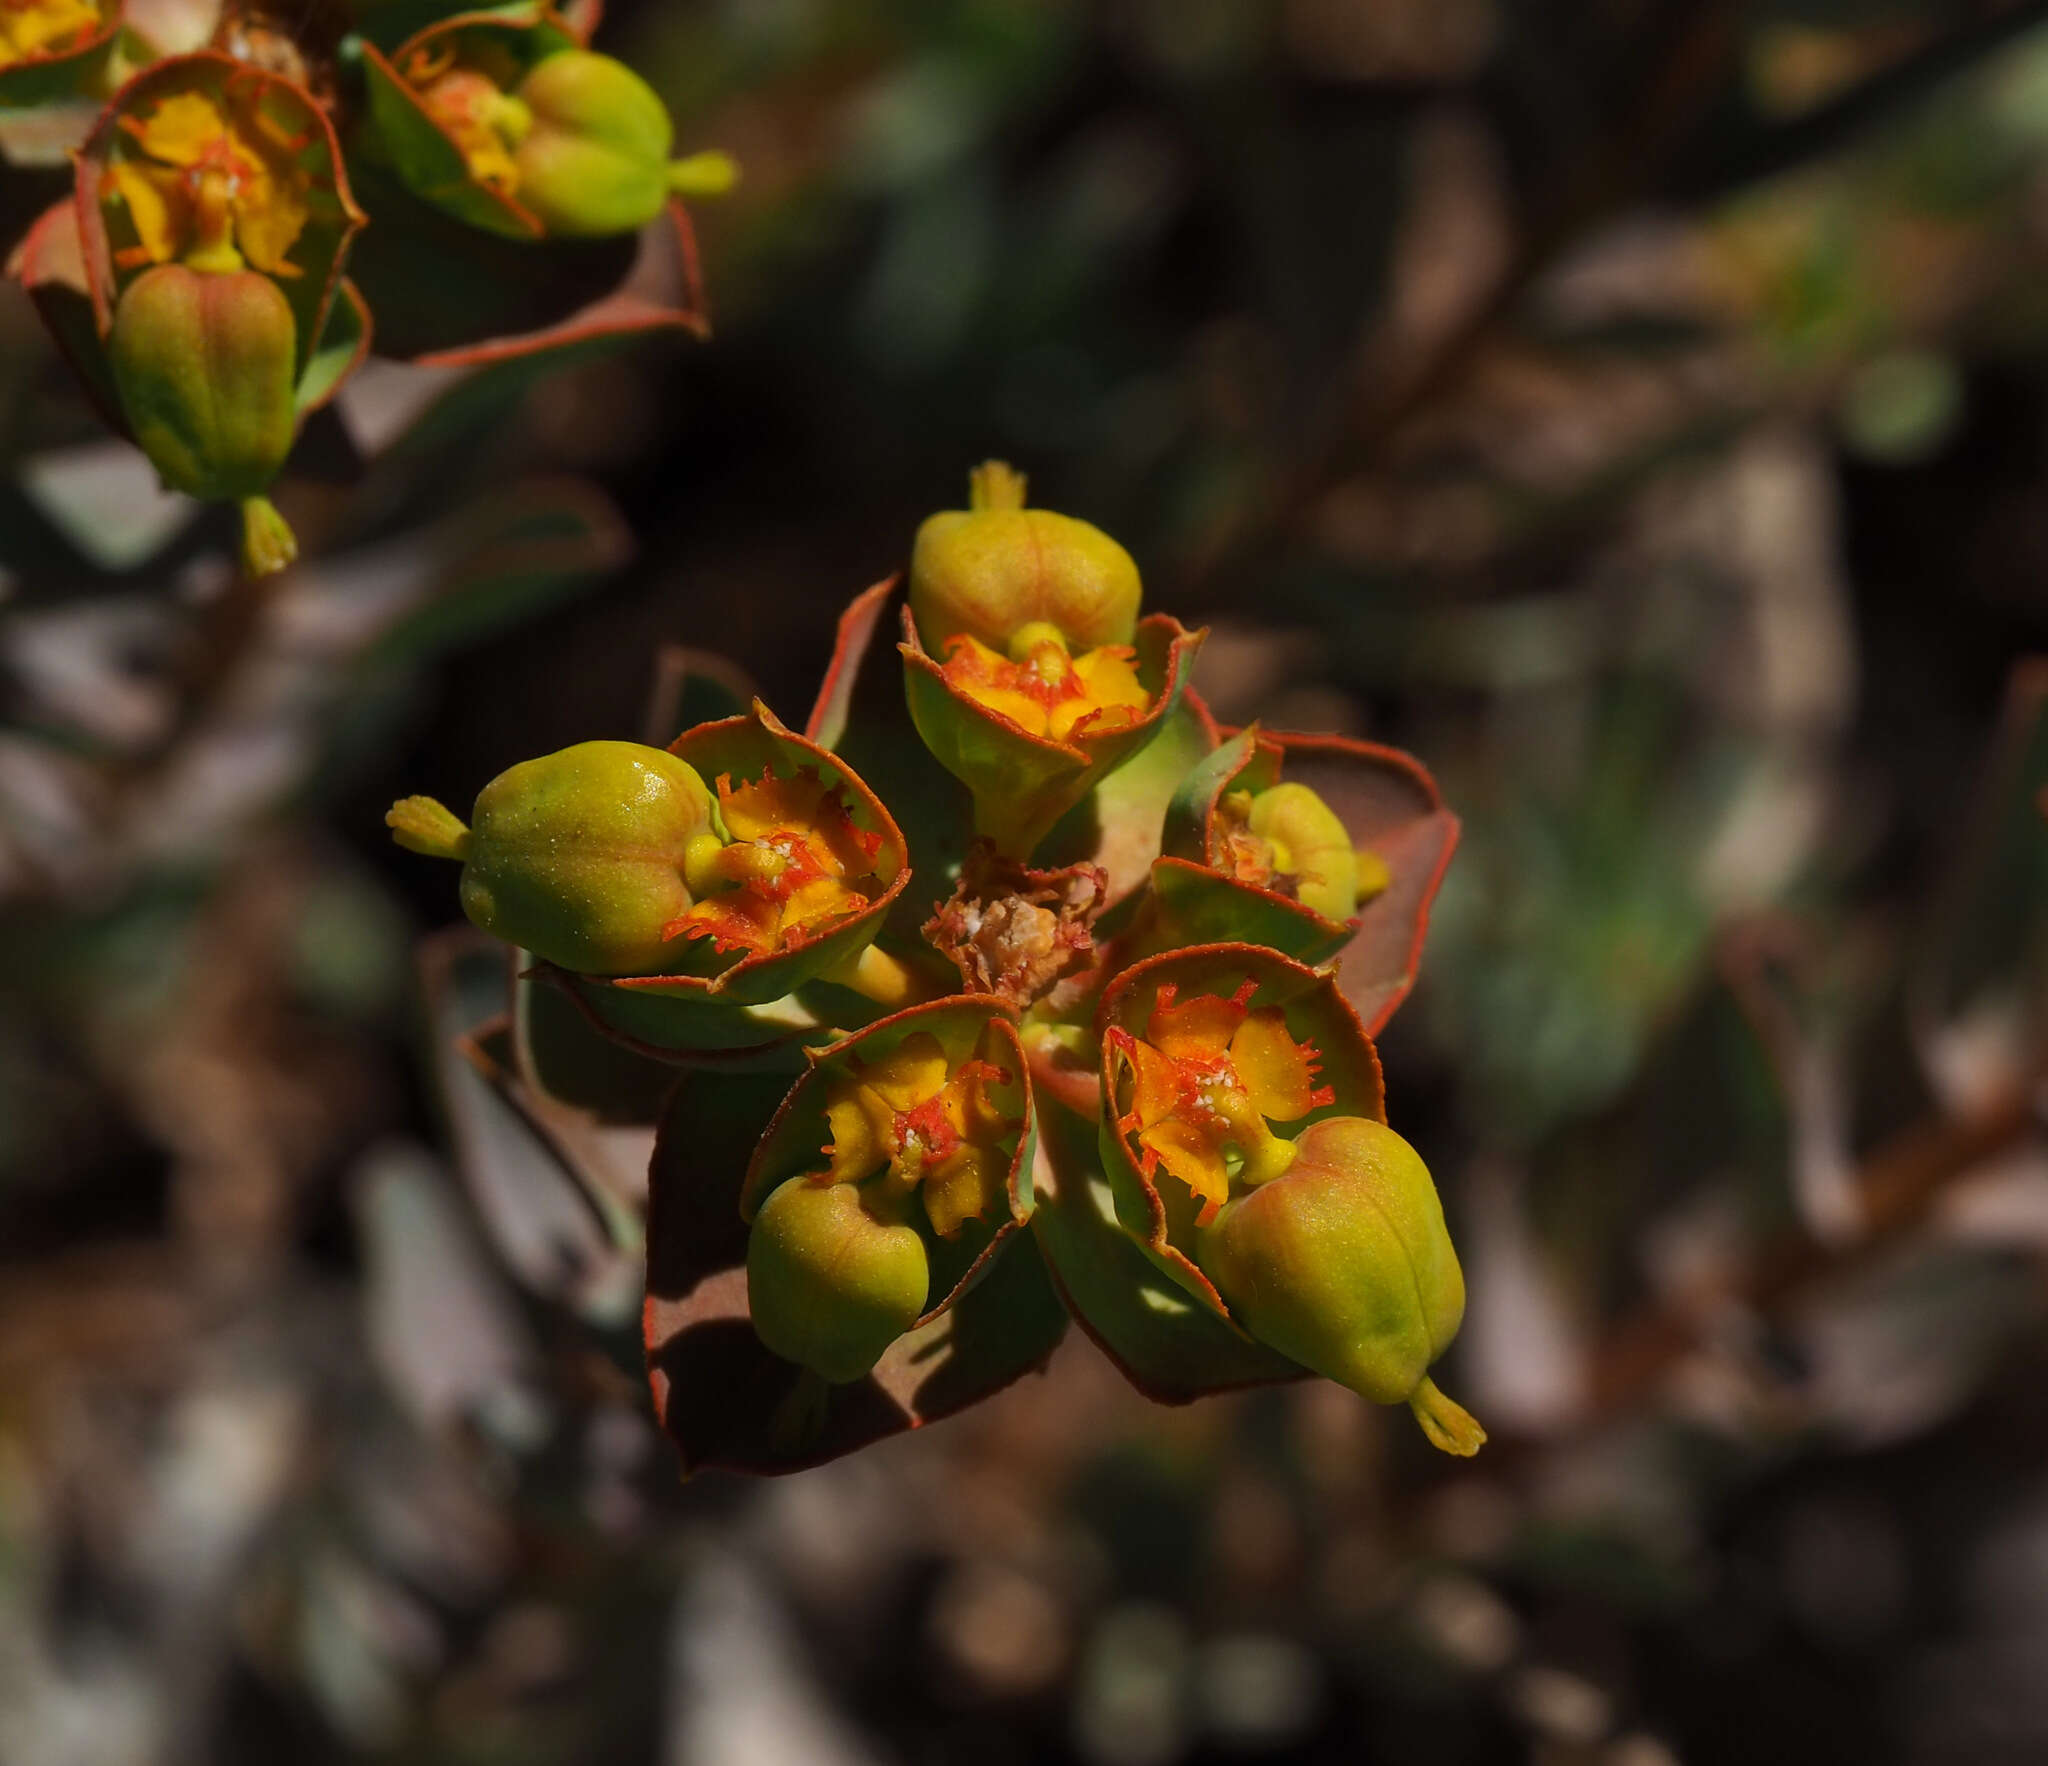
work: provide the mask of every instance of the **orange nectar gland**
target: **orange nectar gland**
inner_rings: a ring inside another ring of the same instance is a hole
[[[716,952],[771,953],[868,907],[871,895],[859,885],[872,877],[882,844],[882,835],[855,826],[840,792],[817,776],[799,771],[780,779],[770,770],[759,780],[734,787],[729,773],[716,780],[720,815],[729,841],[708,833],[691,840],[684,856],[684,875],[695,904],[665,928],[665,937],[709,937]]]
[[[933,1229],[946,1239],[988,1212],[1005,1186],[1010,1157],[1004,1149],[1021,1127],[1021,1119],[1004,1111],[992,1089],[1013,1082],[1011,1072],[978,1055],[952,1067],[936,1036],[916,1031],[891,1051],[866,1064],[856,1060],[855,1071],[827,1092],[829,1170],[817,1181],[859,1183],[886,1165],[885,1185],[903,1194],[919,1188]]]
[[[99,8],[89,0],[0,0],[0,67],[41,55],[60,53],[72,47],[76,41],[97,31],[102,23]]]
[[[1196,1223],[1205,1226],[1228,1197],[1233,1182],[1251,1187],[1281,1176],[1295,1160],[1296,1146],[1275,1134],[1270,1123],[1294,1121],[1335,1100],[1332,1087],[1316,1085],[1320,1056],[1314,1045],[1294,1039],[1279,1007],[1249,1008],[1257,984],[1248,977],[1230,998],[1205,993],[1180,1002],[1175,984],[1161,985],[1142,1039],[1117,1026],[1105,1038],[1113,1059],[1129,1077],[1128,1107],[1117,1117],[1118,1130],[1138,1141],[1142,1171],[1150,1179],[1161,1166],[1185,1184],[1199,1205]]]
[[[132,153],[108,167],[101,201],[124,205],[138,242],[115,253],[115,261],[123,270],[176,260],[200,271],[232,271],[247,265],[274,277],[295,277],[302,272],[286,258],[309,217],[308,175],[295,161],[311,137],[287,135],[256,103],[236,103],[231,79],[225,102],[195,90],[162,98],[145,116],[122,115],[119,125],[134,145]]]
[[[950,686],[964,697],[1015,722],[1029,734],[1059,741],[1127,726],[1141,720],[1151,700],[1134,670],[1134,650],[1124,646],[1102,646],[1072,658],[1061,633],[1047,622],[1033,622],[1021,627],[1012,639],[1008,658],[966,633],[947,639],[942,673]]]

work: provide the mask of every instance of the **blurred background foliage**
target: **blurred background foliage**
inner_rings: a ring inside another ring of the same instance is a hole
[[[0,1758],[39,1765],[291,1759],[706,1766],[954,1761],[2028,1762],[2048,1754],[2047,1166],[2040,1141],[2048,707],[2048,421],[2048,6],[1984,0],[1118,0],[618,0],[599,41],[647,72],[691,135],[739,155],[743,191],[700,221],[717,334],[535,374],[371,366],[306,438],[282,496],[309,559],[264,599],[229,583],[227,532],[96,432],[16,289],[0,300]],[[793,719],[828,657],[833,614],[992,453],[1132,546],[1153,603],[1214,627],[1201,678],[1221,714],[1386,737],[1422,755],[1467,823],[1413,1001],[1384,1039],[1394,1120],[1434,1165],[1464,1251],[1473,1304],[1453,1371],[1494,1443],[1467,1468],[1321,1383],[1154,1410],[1076,1336],[1044,1375],[948,1425],[782,1482],[676,1481],[639,1387],[633,1137],[587,1130],[580,1188],[448,1045],[503,985],[495,958],[417,937],[451,918],[447,879],[386,846],[381,809],[414,789],[462,802],[507,763],[588,736],[668,735],[719,651]],[[17,232],[63,174],[15,170],[4,208]]]

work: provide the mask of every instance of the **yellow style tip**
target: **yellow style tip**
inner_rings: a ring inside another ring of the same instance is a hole
[[[431,797],[415,795],[398,801],[386,813],[385,820],[399,846],[426,856],[459,861],[466,857],[469,839],[468,827],[441,803]]]
[[[1459,1457],[1473,1457],[1488,1438],[1483,1428],[1465,1409],[1444,1395],[1426,1375],[1409,1398],[1409,1404],[1428,1441],[1441,1451]]]
[[[730,192],[740,180],[741,168],[731,154],[717,150],[708,150],[683,157],[671,162],[667,171],[668,187],[672,194],[686,198],[708,198],[722,196]]]
[[[258,496],[243,500],[240,505],[243,526],[241,556],[242,568],[253,579],[281,572],[295,562],[298,552],[296,537],[283,516],[267,497]]]
[[[1003,461],[991,459],[970,470],[970,508],[976,511],[1020,509],[1025,506],[1028,481],[1025,475]]]

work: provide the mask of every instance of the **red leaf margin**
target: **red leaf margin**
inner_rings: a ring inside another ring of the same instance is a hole
[[[622,286],[556,323],[531,332],[507,334],[426,352],[408,358],[417,365],[431,367],[487,366],[543,353],[572,350],[644,333],[675,329],[703,342],[713,334],[695,228],[683,203],[671,198],[662,215],[642,230],[635,260]],[[681,291],[673,301],[648,291],[672,284]]]

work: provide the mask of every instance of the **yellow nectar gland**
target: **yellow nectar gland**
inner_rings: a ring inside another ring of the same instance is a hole
[[[1208,1224],[1229,1195],[1232,1181],[1254,1186],[1282,1175],[1295,1160],[1295,1145],[1275,1135],[1269,1123],[1294,1121],[1335,1100],[1332,1088],[1315,1084],[1320,1057],[1313,1044],[1295,1040],[1279,1007],[1250,1008],[1256,983],[1248,977],[1230,998],[1205,993],[1180,1002],[1174,983],[1161,985],[1142,1038],[1115,1026],[1105,1036],[1115,1079],[1119,1068],[1128,1083],[1128,1102],[1117,1118],[1118,1129],[1138,1143],[1141,1167],[1148,1178],[1161,1166],[1186,1185],[1199,1204],[1197,1224]]]
[[[709,937],[716,952],[771,953],[802,942],[804,938],[867,908],[883,837],[856,826],[839,791],[817,776],[797,771],[784,780],[769,771],[759,780],[734,787],[729,773],[716,780],[720,813],[729,841],[707,833],[692,842],[684,857],[685,879],[695,900],[689,910],[665,928],[666,937]]]
[[[1258,793],[1239,788],[1224,795],[1215,808],[1212,862],[1235,881],[1287,895],[1332,920],[1347,921],[1363,903],[1384,892],[1391,880],[1387,865],[1368,848],[1354,847],[1343,823],[1316,793],[1301,784],[1285,782]]]
[[[60,54],[99,31],[103,17],[93,0],[0,0],[0,67],[41,56]]]
[[[1030,734],[1059,741],[1129,726],[1141,720],[1152,699],[1137,677],[1132,648],[1106,645],[1072,657],[1059,630],[1043,621],[1023,626],[1010,641],[1010,657],[1005,657],[967,633],[947,639],[942,673],[948,684],[964,697],[1011,720]]]
[[[520,184],[514,151],[532,127],[532,112],[523,101],[507,93],[486,71],[457,61],[452,44],[416,49],[404,68],[404,76],[432,118],[453,139],[475,181],[502,195],[510,197]]]
[[[978,1055],[952,1067],[937,1037],[922,1031],[907,1036],[896,1048],[869,1063],[855,1060],[853,1073],[830,1089],[827,1102],[829,1168],[819,1182],[859,1182],[886,1166],[888,1184],[905,1193],[918,1188],[934,1231],[950,1239],[965,1222],[985,1216],[1004,1188],[1020,1117],[1003,1109],[992,1088],[1013,1083],[1011,1072]]]
[[[114,254],[123,270],[178,260],[206,272],[234,270],[247,264],[269,275],[288,278],[301,273],[286,257],[309,219],[309,176],[296,159],[311,137],[287,135],[254,98],[238,102],[231,83],[225,100],[192,90],[161,99],[143,116],[123,115],[119,124],[132,143],[130,154],[109,166],[100,193],[103,202],[123,205],[139,242]]]

